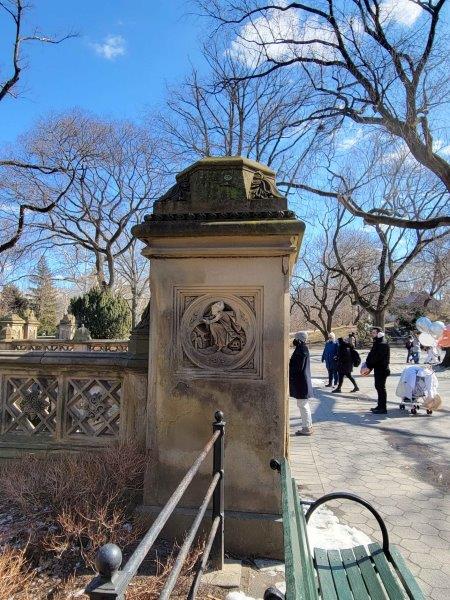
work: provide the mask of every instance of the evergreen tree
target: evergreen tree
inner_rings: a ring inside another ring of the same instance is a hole
[[[70,302],[70,311],[76,318],[78,325],[84,324],[90,331],[92,338],[97,339],[123,339],[129,336],[131,325],[131,313],[126,301],[122,296],[118,295],[107,289],[95,287],[81,296],[76,298],[72,298]]]
[[[55,335],[57,323],[56,312],[56,299],[57,291],[52,282],[52,274],[44,256],[38,261],[36,273],[30,278],[35,285],[31,289],[32,305],[40,324],[38,330],[38,335]]]
[[[2,316],[12,312],[23,318],[26,316],[26,312],[30,307],[29,300],[25,297],[17,286],[13,284],[4,285],[0,294],[0,315]]]

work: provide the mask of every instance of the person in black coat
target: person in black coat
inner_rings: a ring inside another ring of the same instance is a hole
[[[289,392],[290,396],[296,399],[300,411],[302,422],[302,429],[296,432],[296,435],[312,435],[312,422],[311,411],[309,403],[309,398],[313,397],[313,392],[310,369],[310,357],[309,350],[306,343],[308,338],[307,332],[303,331],[297,333],[293,341],[295,349],[290,359],[289,366]]]
[[[389,367],[390,357],[390,349],[389,345],[385,339],[385,333],[378,327],[374,327],[371,332],[373,340],[373,345],[366,359],[366,364],[367,368],[374,371],[374,382],[378,397],[378,402],[376,407],[370,410],[376,414],[387,414],[387,409],[386,405],[387,399],[386,384],[386,380],[390,373]]]
[[[340,394],[344,377],[347,377],[352,383],[354,387],[351,391],[352,392],[360,391],[352,375],[353,363],[352,350],[353,346],[350,342],[349,338],[338,338],[337,365],[339,376],[338,386],[331,392]]]

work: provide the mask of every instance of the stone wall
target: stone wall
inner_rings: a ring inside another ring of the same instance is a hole
[[[73,352],[69,354],[60,352],[16,352],[0,352],[0,456],[9,456],[28,451],[92,448],[100,448],[112,443],[132,441],[145,448],[146,401],[147,391],[147,362],[127,353],[95,352]]]

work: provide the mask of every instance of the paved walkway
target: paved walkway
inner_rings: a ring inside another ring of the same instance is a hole
[[[333,491],[351,491],[370,501],[385,519],[393,542],[399,546],[411,569],[418,578],[427,598],[434,600],[450,600],[450,372],[438,373],[443,409],[428,417],[423,410],[416,416],[400,411],[394,391],[404,364],[404,352],[395,350],[391,362],[392,375],[388,380],[388,415],[372,415],[369,411],[376,397],[372,377],[357,377],[360,393],[330,394],[331,387],[316,389],[316,399],[312,401],[314,436],[303,438],[294,435],[300,424],[296,403],[291,403],[291,466],[303,497],[313,497]],[[336,502],[329,505],[340,520],[363,531],[373,539],[379,539],[377,523],[362,507]],[[312,377],[322,379],[326,372],[320,361],[321,351],[312,347]],[[351,383],[346,381],[342,390],[351,390]]]

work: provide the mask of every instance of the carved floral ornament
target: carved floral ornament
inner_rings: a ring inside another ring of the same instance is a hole
[[[275,182],[267,177],[260,171],[255,171],[252,182],[250,188],[250,199],[267,199],[272,198],[283,197],[277,189]]]
[[[196,367],[202,369],[218,371],[233,371],[237,369],[253,368],[257,336],[257,322],[254,306],[254,298],[245,298],[229,295],[214,296],[209,293],[201,296],[195,297],[186,295],[179,330],[181,348],[184,359]]]
[[[29,390],[23,393],[23,397],[20,403],[20,408],[23,414],[31,418],[33,418],[45,414],[45,413],[49,406],[49,401],[43,393],[38,384],[34,383]]]

